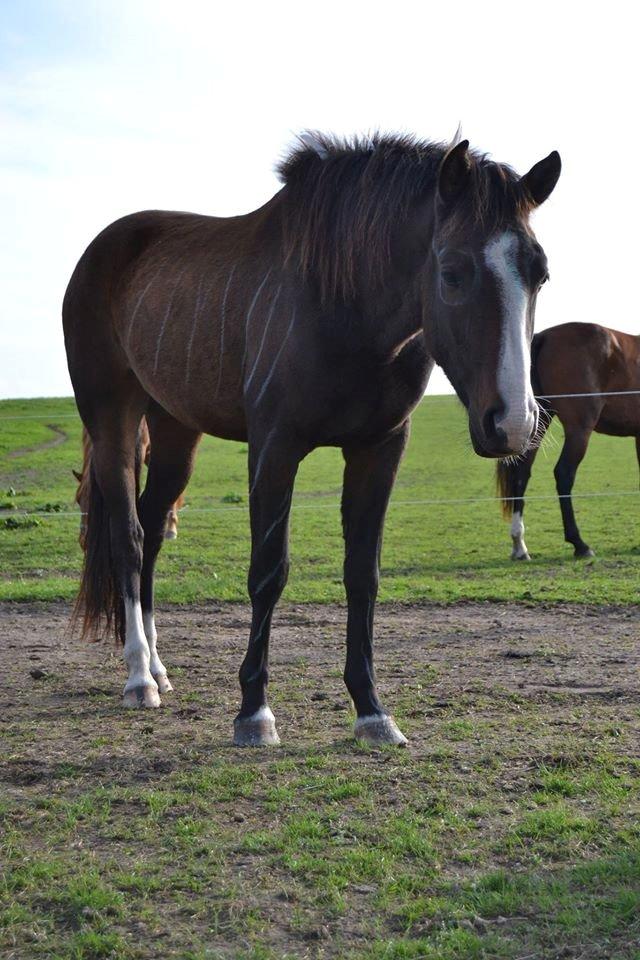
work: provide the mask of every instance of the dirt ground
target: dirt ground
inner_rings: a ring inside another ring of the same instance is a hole
[[[249,609],[242,604],[160,608],[157,617],[160,652],[175,688],[159,711],[124,711],[119,704],[125,677],[120,650],[109,644],[84,644],[68,635],[69,609],[65,604],[0,604],[0,728],[7,721],[0,757],[0,797],[25,814],[24,833],[36,854],[46,840],[29,826],[54,797],[72,797],[99,784],[113,791],[160,790],[163,781],[215,763],[262,772],[257,802],[237,796],[219,804],[219,829],[232,837],[220,877],[261,876],[251,887],[251,904],[262,925],[256,934],[244,928],[215,935],[205,912],[211,905],[194,906],[192,893],[168,896],[153,922],[169,956],[183,956],[185,924],[225,956],[245,956],[237,946],[257,937],[280,956],[345,957],[347,946],[364,950],[376,919],[376,936],[394,937],[394,904],[381,909],[369,881],[354,886],[346,918],[325,922],[325,909],[298,888],[297,925],[278,905],[294,874],[272,855],[268,883],[255,853],[247,855],[247,830],[263,844],[287,819],[274,791],[290,765],[305,769],[309,752],[322,747],[338,775],[380,777],[376,816],[383,825],[389,811],[420,810],[418,791],[439,788],[432,768],[445,756],[449,780],[443,787],[461,818],[466,804],[479,840],[487,843],[487,867],[526,865],[529,853],[496,845],[512,833],[537,781],[536,770],[568,751],[579,751],[587,764],[591,745],[602,737],[622,759],[638,755],[640,719],[639,623],[636,608],[545,607],[486,603],[379,606],[376,621],[376,661],[380,694],[410,741],[399,766],[387,752],[357,750],[350,737],[353,718],[342,678],[346,613],[344,607],[312,605],[282,606],[273,620],[270,697],[282,743],[278,767],[272,751],[238,751],[231,746],[232,723],[238,704],[237,673],[248,637]],[[92,854],[107,865],[123,839],[108,839],[104,823],[90,829],[81,824],[46,845],[66,858],[70,842],[92,844]],[[455,838],[440,853],[443,876],[464,880],[482,850],[474,847],[472,860],[462,858],[463,841]],[[629,945],[615,954],[603,950],[531,953],[537,956],[631,956]],[[491,773],[493,779],[483,812],[472,812],[472,801]],[[128,944],[136,937],[134,922],[121,920],[119,929]],[[132,869],[144,860],[143,848],[130,843]],[[26,946],[10,955],[28,957],[42,954]],[[413,921],[406,921],[403,936],[413,936]],[[295,811],[295,793],[281,803]],[[20,927],[13,942],[32,934]],[[145,957],[147,953],[115,953],[107,955]],[[175,868],[168,859],[163,876]],[[563,856],[561,847],[548,856]]]
[[[429,695],[429,705],[473,693],[481,695],[497,689],[561,706],[558,694],[570,695],[572,702],[593,700],[617,702],[623,719],[625,711],[637,706],[640,699],[638,615],[634,608],[554,607],[467,603],[450,606],[380,605],[376,617],[376,662],[380,689],[390,710],[401,691],[406,699],[407,685],[416,689],[415,721],[422,717],[420,694]],[[0,716],[18,719],[21,714],[42,724],[34,749],[42,762],[44,745],[56,753],[64,746],[57,742],[67,712],[84,712],[80,704],[103,694],[117,703],[125,677],[119,651],[110,644],[84,644],[68,635],[69,609],[65,604],[0,604]],[[195,713],[186,704],[197,695],[199,716],[217,746],[228,740],[238,699],[237,674],[249,632],[249,608],[243,605],[215,605],[183,608],[165,607],[157,613],[160,651],[176,691],[165,696],[164,733],[178,734]],[[304,605],[279,608],[274,621],[271,658],[271,692],[283,741],[342,738],[346,732],[344,712],[349,704],[341,679],[346,615],[343,607]],[[426,732],[420,723],[409,722],[407,732],[418,750]],[[293,703],[282,693],[292,685],[309,691],[309,698],[297,697]]]

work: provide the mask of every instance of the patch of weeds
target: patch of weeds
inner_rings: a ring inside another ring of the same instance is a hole
[[[4,518],[0,521],[0,527],[9,530],[22,530],[41,526],[40,525],[41,521],[35,517],[34,516],[22,516],[12,516]]]

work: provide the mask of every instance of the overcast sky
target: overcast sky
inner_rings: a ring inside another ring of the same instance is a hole
[[[554,195],[535,216],[534,227],[549,256],[551,279],[538,301],[538,328],[570,320],[594,321],[640,334],[636,299],[638,195],[637,30],[632,3],[492,2],[391,3],[217,2],[146,0],[2,0],[0,26],[0,397],[70,395],[61,331],[60,306],[70,273],[87,243],[108,222],[135,209],[168,208],[228,215],[255,209],[279,188],[272,168],[297,131],[308,127],[340,133],[373,130],[408,130],[432,139],[449,139],[460,120],[471,143],[523,172],[556,147],[563,157],[563,174]],[[447,386],[441,374],[434,377],[431,389],[440,392]]]

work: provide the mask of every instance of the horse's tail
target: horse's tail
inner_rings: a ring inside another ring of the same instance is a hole
[[[124,645],[125,633],[124,600],[119,585],[112,557],[109,514],[101,491],[96,478],[92,460],[92,443],[86,430],[83,437],[85,454],[85,468],[82,476],[83,500],[81,507],[84,512],[81,541],[84,557],[80,587],[73,613],[72,622],[80,625],[82,638],[94,641],[112,635]],[[136,502],[139,496],[141,468],[144,457],[142,429],[136,445],[135,471],[136,479]]]
[[[498,494],[501,499],[501,507],[504,518],[511,518],[513,514],[514,498],[516,495],[516,485],[518,465],[510,460],[499,460],[496,465],[496,489]]]
[[[85,480],[84,557],[80,587],[73,614],[73,624],[80,624],[82,638],[94,641],[113,634],[120,642],[124,643],[124,610],[123,599],[115,574],[112,558],[109,514],[101,491],[96,479],[92,462]]]

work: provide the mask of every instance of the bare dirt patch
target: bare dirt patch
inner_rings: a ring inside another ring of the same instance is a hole
[[[587,957],[632,956],[632,936],[620,927],[616,949],[593,919],[592,950],[585,952],[580,929],[565,931],[537,923],[541,906],[518,905],[513,922],[499,913],[464,933],[474,915],[464,887],[484,870],[543,871],[627,853],[634,821],[630,778],[637,775],[640,686],[637,612],[635,608],[531,607],[502,604],[384,605],[377,612],[377,668],[382,697],[411,741],[407,752],[358,748],[349,737],[353,720],[342,680],[346,610],[335,605],[282,606],[276,615],[272,643],[271,699],[283,745],[274,751],[236,751],[231,745],[232,720],[238,704],[237,673],[250,627],[248,606],[161,607],[157,617],[160,652],[175,688],[161,711],[127,712],[119,706],[125,676],[119,650],[107,644],[86,645],[67,636],[69,609],[65,604],[1,604],[0,609],[0,713],[6,732],[0,758],[0,797],[9,802],[24,851],[20,863],[47,856],[61,872],[81,859],[85,871],[96,865],[109,891],[127,889],[126,907],[87,907],[73,930],[55,905],[42,913],[41,927],[21,920],[13,934],[18,956],[38,955],[28,938],[57,937],[57,956],[82,956],[75,939],[93,922],[92,936],[120,938],[109,957],[155,957],[154,937],[170,955],[213,957],[378,957],[371,943],[405,940],[435,945],[436,957],[496,955],[495,930],[505,939],[505,955]],[[440,907],[430,916],[414,905],[438,893]],[[468,954],[447,946],[453,935],[469,939]],[[462,906],[447,906],[443,883],[451,886]],[[588,776],[598,763],[606,788]],[[476,938],[488,953],[473,953]],[[18,902],[28,902],[26,882]]]

